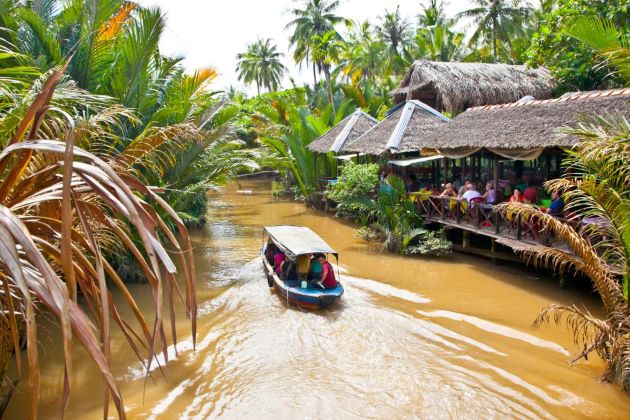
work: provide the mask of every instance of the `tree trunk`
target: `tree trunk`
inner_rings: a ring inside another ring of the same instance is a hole
[[[333,117],[336,113],[336,111],[335,107],[331,81],[330,72],[328,66],[324,66],[324,72],[326,80],[327,89],[329,98],[329,101],[332,107],[333,113]]]
[[[316,65],[313,61],[312,66],[313,64],[313,74],[314,86],[313,84],[314,92],[317,88],[317,84],[316,69]]]
[[[497,22],[496,20],[496,16],[493,16],[492,21],[492,30],[493,50],[493,59],[494,63],[497,63],[497,47],[496,26]]]

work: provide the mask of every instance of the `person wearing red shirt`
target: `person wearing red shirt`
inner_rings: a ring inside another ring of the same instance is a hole
[[[319,254],[319,261],[322,266],[322,275],[320,281],[316,283],[322,287],[326,289],[332,289],[337,287],[337,281],[334,274],[334,270],[331,264],[327,260],[325,254]]]
[[[526,203],[532,204],[536,204],[540,201],[539,200],[538,192],[534,185],[530,183],[527,188],[523,191],[523,199],[524,199]]]

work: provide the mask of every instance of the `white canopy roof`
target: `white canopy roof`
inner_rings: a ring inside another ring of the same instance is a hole
[[[291,259],[295,259],[296,256],[305,254],[318,253],[328,253],[337,255],[337,252],[333,249],[313,231],[307,227],[301,226],[281,225],[279,226],[268,226],[264,228],[275,245],[286,255]]]
[[[416,158],[410,159],[392,160],[388,161],[388,165],[389,164],[406,167],[412,165],[430,161],[444,158],[444,155],[435,155],[433,156]]]

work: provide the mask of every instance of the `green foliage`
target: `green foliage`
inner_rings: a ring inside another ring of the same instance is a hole
[[[419,229],[415,229],[410,236],[408,244],[404,249],[404,253],[407,255],[417,255],[439,257],[447,255],[451,253],[453,244],[451,242],[441,238],[441,232],[425,230],[421,228]]]
[[[558,87],[559,92],[578,90],[586,90],[603,89],[620,86],[624,84],[617,78],[611,75],[611,70],[605,65],[600,65],[602,60],[596,56],[591,48],[578,40],[569,36],[565,31],[575,18],[581,16],[595,16],[620,28],[627,28],[630,24],[630,3],[623,1],[582,0],[557,0],[554,7],[544,8],[540,16],[540,22],[536,31],[533,35],[532,44],[527,53],[529,64],[535,66],[544,65],[552,71],[560,83]]]
[[[585,44],[593,49],[604,60],[602,65],[608,65],[616,70],[615,71],[626,83],[630,83],[630,26],[617,28],[614,24],[603,19],[592,16],[579,16],[565,30],[566,34],[581,41]]]
[[[338,203],[337,209],[339,213],[347,214],[353,217],[360,217],[365,214],[367,208],[362,204],[356,201],[357,197],[372,195],[378,184],[379,165],[375,164],[356,164],[349,160],[343,167],[336,183],[329,185],[325,193],[328,198]]]
[[[260,88],[263,87],[270,91],[277,91],[282,79],[287,70],[280,60],[284,54],[277,52],[277,46],[272,43],[271,39],[259,39],[252,44],[248,45],[246,52],[237,55],[238,62],[237,65],[238,78],[248,84],[254,82],[257,88],[257,91],[260,95]]]

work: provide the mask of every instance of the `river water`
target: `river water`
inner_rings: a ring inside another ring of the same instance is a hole
[[[162,371],[154,370],[149,380],[119,334],[114,334],[112,357],[129,417],[157,419],[222,417],[229,418],[579,418],[629,418],[630,400],[615,386],[597,382],[603,364],[596,358],[570,366],[568,361],[576,349],[566,329],[552,326],[535,329],[530,325],[540,309],[550,303],[579,304],[598,314],[598,300],[583,291],[560,290],[556,282],[518,266],[504,266],[459,254],[439,259],[404,258],[391,255],[353,238],[353,226],[292,202],[272,201],[268,182],[250,181],[231,187],[212,202],[207,228],[193,234],[199,285],[198,345],[193,352],[188,321],[180,313],[178,355],[170,347],[171,361]],[[311,314],[285,305],[267,286],[258,257],[262,225],[293,224],[309,226],[340,252],[341,280],[347,290],[339,305],[331,310]],[[98,374],[82,351],[76,351],[72,381],[73,391],[67,419],[102,418],[102,386]],[[41,333],[42,385],[41,418],[59,418],[63,371],[59,348],[54,345],[55,328],[51,326]],[[24,378],[5,418],[24,418],[29,410]],[[139,285],[131,287],[140,302],[149,302],[149,287]],[[237,188],[251,190],[253,194],[236,194]]]

